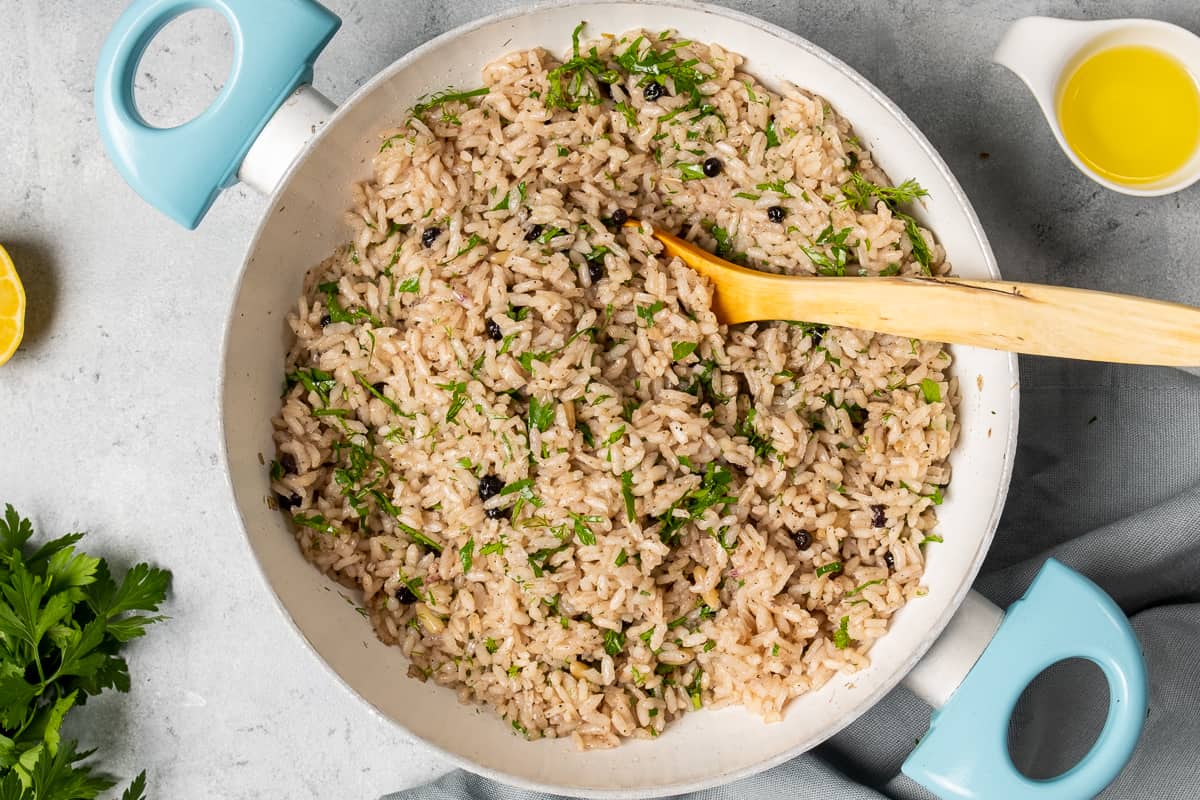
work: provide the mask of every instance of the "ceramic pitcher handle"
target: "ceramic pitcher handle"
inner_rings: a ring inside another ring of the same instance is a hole
[[[903,765],[904,772],[941,798],[1067,800],[1091,799],[1114,779],[1131,755],[1142,730],[1147,708],[1147,676],[1139,644],[1123,612],[1102,590],[1086,578],[1051,558],[1042,568],[1025,596],[1010,607],[988,644],[956,690],[933,715],[930,729]],[[1063,659],[1086,658],[1099,666],[1108,683],[1110,700],[1107,719],[1095,744],[1076,766],[1054,779],[1036,780],[1024,776],[1013,764],[1007,748],[1008,721],[1023,690],[1042,670]]]
[[[95,111],[106,151],[130,186],[148,202],[184,226],[194,229],[220,192],[234,181],[243,159],[272,115],[298,86],[311,80],[313,62],[341,24],[339,18],[313,0],[134,0],[117,21],[101,49],[95,87]],[[235,47],[229,77],[212,105],[193,120],[169,129],[152,128],[139,114],[134,103],[133,84],[139,62],[148,44],[165,25],[186,11],[209,8],[222,14],[230,26]]]

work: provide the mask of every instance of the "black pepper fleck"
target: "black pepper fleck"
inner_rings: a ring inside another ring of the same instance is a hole
[[[440,234],[441,232],[439,227],[432,226],[425,229],[422,233],[421,239],[423,246],[427,248],[431,247]]]
[[[279,462],[285,473],[294,474],[298,473],[297,464],[294,455],[285,452],[280,457]]]
[[[714,157],[710,157],[704,161],[702,167],[704,175],[708,177],[715,177],[721,173],[723,166],[722,162],[718,159]]]
[[[498,323],[493,319],[488,319],[486,322],[485,327],[487,334],[493,341],[501,341],[503,338],[503,333]]]
[[[886,519],[885,506],[876,504],[871,506],[872,518],[872,525],[876,528],[881,528],[885,527],[887,522]]]
[[[644,99],[649,102],[653,102],[659,99],[665,92],[664,87],[660,84],[656,82],[651,82],[644,87],[643,92]]]
[[[535,224],[526,234],[524,238],[526,242],[531,242],[537,239],[543,233],[543,226],[539,224]]]
[[[785,217],[786,213],[785,209],[781,206],[776,205],[768,208],[767,213],[768,219],[772,222],[777,224],[782,223]]]
[[[797,531],[790,534],[791,537],[798,550],[806,550],[811,546],[812,542],[811,534],[806,531]]]
[[[478,493],[481,500],[485,501],[497,495],[503,489],[505,484],[503,480],[495,475],[490,474],[482,477],[479,482]]]

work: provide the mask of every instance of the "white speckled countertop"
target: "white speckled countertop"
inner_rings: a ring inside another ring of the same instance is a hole
[[[47,535],[90,529],[87,548],[120,564],[148,559],[175,571],[168,621],[131,648],[132,693],[103,697],[76,714],[74,731],[120,776],[148,768],[153,796],[175,798],[370,797],[432,778],[448,766],[335,684],[277,612],[244,544],[219,455],[216,388],[222,327],[239,263],[266,201],[241,186],[223,194],[198,231],[186,232],[147,206],[125,186],[103,154],[91,112],[93,72],[97,49],[124,0],[0,0],[0,240],[11,252],[26,283],[30,303],[26,341],[12,362],[0,370],[0,502],[13,502]],[[1195,191],[1149,201],[1106,193],[1072,171],[1017,79],[987,60],[1007,21],[1032,12],[1074,17],[1153,16],[1196,28],[1200,15],[1190,3],[930,3],[875,4],[866,0],[739,0],[729,3],[811,38],[858,69],[899,103],[938,147],[972,198],[1007,276],[1160,296],[1200,305],[1200,287],[1186,272],[1197,246]],[[432,0],[325,0],[345,24],[317,65],[316,88],[337,101],[413,46],[463,22],[517,4],[511,0],[447,4]],[[167,121],[180,121],[220,84],[230,45],[222,27],[202,18],[167,29],[146,65],[144,106]],[[1098,285],[1087,265],[1127,261]]]

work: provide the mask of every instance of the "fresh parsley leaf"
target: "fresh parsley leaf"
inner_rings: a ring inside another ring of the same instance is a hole
[[[592,515],[583,515],[573,512],[567,512],[572,520],[572,530],[581,545],[592,545],[596,544],[596,537],[588,523],[598,523],[603,521],[603,517]]]
[[[626,431],[626,426],[623,424],[614,429],[601,444],[601,448],[612,445],[619,441]]]
[[[477,234],[471,233],[467,242],[453,255],[444,261],[440,262],[443,265],[448,264],[478,246],[485,243],[485,239]]]
[[[649,306],[636,306],[637,315],[646,323],[646,327],[654,327],[654,316],[666,307],[665,301],[658,300]]]
[[[408,293],[417,294],[420,290],[420,284],[421,274],[410,276],[403,281],[396,287],[395,292],[401,294]]]
[[[927,534],[922,540],[921,544],[930,543],[930,542],[937,543],[943,543],[944,541],[943,537],[939,535],[935,534]]]
[[[598,88],[599,83],[615,83],[620,80],[620,75],[600,58],[595,47],[590,48],[587,54],[580,53],[580,36],[587,22],[580,22],[572,32],[572,57],[549,72],[547,76],[549,87],[545,97],[545,105],[547,109],[563,108],[569,111],[577,111],[582,104],[599,105],[603,100]]]
[[[449,424],[455,421],[465,404],[467,399],[467,386],[466,382],[458,381],[442,384],[437,384],[437,387],[451,393],[450,401],[445,418],[445,422]]]
[[[927,275],[931,274],[931,263],[932,257],[928,244],[918,229],[916,222],[912,217],[905,215],[898,215],[904,220],[906,235],[910,241],[914,258],[922,268],[923,273]]]
[[[305,515],[301,513],[293,514],[292,519],[295,524],[312,529],[318,532],[330,535],[336,534],[337,530],[322,514]]]
[[[702,164],[696,163],[678,163],[677,165],[680,171],[680,176],[684,182],[695,180],[700,180],[706,177],[704,173]]]
[[[492,554],[503,554],[507,548],[507,545],[503,537],[498,541],[487,544],[481,547],[479,551],[479,555],[484,556]]]
[[[771,438],[760,434],[756,428],[755,423],[757,411],[752,408],[747,411],[745,416],[737,425],[735,429],[735,435],[742,436],[746,438],[757,459],[762,460],[769,459],[775,451]]]
[[[543,433],[554,423],[556,405],[553,400],[542,401],[534,395],[529,398],[528,418],[530,429],[535,428]]]
[[[361,385],[372,395],[383,402],[394,413],[399,415],[401,412],[397,403],[386,396],[375,388],[358,370],[351,372]]]
[[[561,157],[566,157],[570,154],[568,148],[562,145],[557,145],[557,155]]]
[[[843,568],[843,563],[834,561],[819,567],[815,571],[817,577],[832,573],[840,573]]]
[[[628,522],[632,522],[636,520],[635,506],[635,500],[632,489],[633,479],[631,470],[625,470],[621,476],[621,488]]]
[[[874,580],[868,581],[858,586],[854,589],[843,596],[846,598],[853,597],[861,593],[865,589],[873,585],[877,585],[883,583],[883,579],[876,579]]]
[[[843,616],[840,620],[838,628],[834,631],[833,640],[835,647],[839,649],[845,649],[850,645],[852,640],[848,633],[849,616]]]
[[[614,566],[620,567],[627,563],[628,559],[628,555],[625,549],[623,547],[619,552],[614,562]]]
[[[492,210],[508,210],[510,206],[510,200],[512,193],[511,191],[506,193],[502,199]],[[517,185],[518,201],[518,206],[524,203],[526,196],[526,183],[523,181]]]
[[[672,355],[673,361],[682,361],[694,352],[699,345],[695,342],[674,342],[672,345]]]
[[[626,636],[625,632],[606,629],[604,633],[604,649],[607,654],[611,656],[617,656],[624,650],[626,642]]]
[[[473,536],[460,548],[459,555],[464,574],[469,572],[472,568],[475,543]]]
[[[363,319],[378,327],[382,325],[381,321],[362,308],[346,309],[342,306],[339,297],[339,285],[335,282],[327,282],[318,285],[317,289],[326,295],[325,302],[331,322],[341,322],[356,323]]]
[[[786,189],[785,181],[778,180],[773,182],[756,184],[755,188],[760,191],[770,191],[779,195],[784,198],[789,198],[794,197]]]
[[[684,524],[699,518],[710,509],[717,509],[719,513],[723,513],[728,504],[735,502],[737,498],[730,491],[733,476],[731,472],[715,462],[710,462],[706,466],[699,486],[683,493],[659,519],[661,525],[659,533],[660,539],[667,544],[675,543]]]
[[[411,116],[422,117],[429,112],[444,107],[447,103],[458,102],[463,103],[472,98],[489,94],[489,87],[481,87],[473,90],[461,91],[455,91],[451,88],[436,93],[427,99],[415,104],[410,111]]]
[[[941,394],[940,385],[935,381],[929,378],[924,378],[920,383],[920,388],[924,398],[927,403],[931,403],[940,402],[942,398]]]
[[[853,248],[847,242],[847,237],[853,231],[848,226],[835,233],[831,225],[820,232],[813,244],[829,248],[827,254],[823,249],[801,246],[801,249],[817,269],[818,273],[823,276],[844,276],[849,258],[853,253]]]
[[[766,149],[771,149],[780,145],[780,141],[775,126],[775,120],[773,116],[769,119],[765,130],[766,142]]]
[[[420,544],[435,553],[440,554],[443,546],[419,530],[397,520],[395,520],[396,527],[406,534],[412,541]]]

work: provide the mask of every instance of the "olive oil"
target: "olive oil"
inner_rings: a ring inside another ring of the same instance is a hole
[[[1151,47],[1130,45],[1107,48],[1085,59],[1064,82],[1058,98],[1058,118],[1065,141],[1084,164],[1109,181],[1129,185],[1152,183],[1172,175],[1188,162],[1200,143],[1200,95],[1194,78],[1178,60]]]

